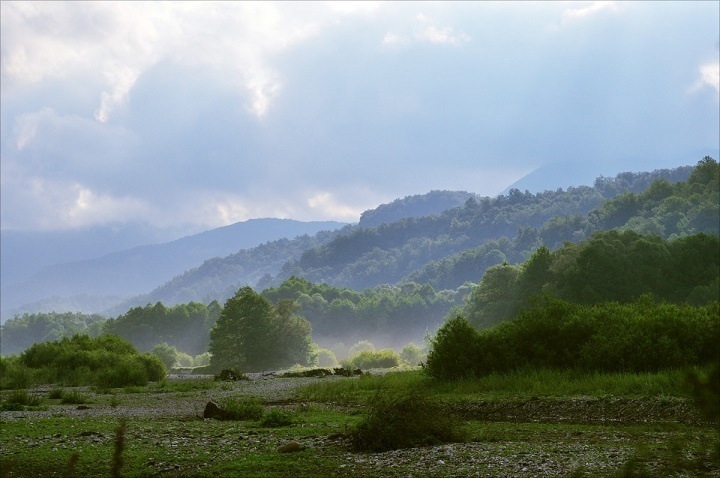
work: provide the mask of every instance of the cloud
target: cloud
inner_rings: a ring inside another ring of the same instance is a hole
[[[215,70],[231,84],[248,96],[248,110],[260,117],[266,113],[272,100],[279,93],[281,84],[268,59],[274,54],[317,33],[318,25],[270,3],[178,3],[110,2],[92,3],[60,2],[38,4],[21,2],[2,2],[2,64],[3,94],[31,83],[37,84],[48,78],[77,78],[90,74],[100,77],[105,87],[98,93],[98,104],[94,117],[99,122],[107,122],[115,109],[126,101],[137,79],[151,66],[164,60]]]
[[[423,14],[419,14],[415,17],[421,26],[420,31],[415,34],[415,38],[419,41],[427,41],[434,44],[441,44],[458,45],[470,41],[470,36],[463,32],[456,32],[453,28],[448,26],[444,27],[437,27],[431,19]]]
[[[318,217],[331,217],[350,222],[356,221],[365,208],[355,208],[341,203],[332,193],[326,192],[320,192],[307,199],[307,204],[312,212]]]
[[[466,190],[492,196],[541,163],[567,159],[586,164],[615,161],[634,155],[653,161],[652,169],[694,160],[684,152],[718,145],[717,104],[689,99],[688,86],[717,93],[717,63],[712,63],[707,38],[717,39],[717,5],[711,2],[618,5],[547,2],[370,3],[259,2],[1,2],[1,109],[2,227],[68,227],[117,219],[161,225],[190,225],[207,228],[256,217],[357,220],[361,211],[394,199],[435,189]],[[554,28],[564,16],[580,28]],[[628,161],[627,168],[641,171],[644,167]],[[624,15],[605,15],[620,8]]]
[[[571,21],[586,18],[597,14],[601,12],[615,12],[618,10],[618,6],[615,1],[596,1],[585,7],[566,9],[563,13],[563,21]]]
[[[115,196],[99,193],[86,186],[76,182],[61,180],[51,180],[37,176],[17,175],[4,167],[2,184],[4,206],[3,211],[3,225],[11,229],[19,226],[25,229],[62,229],[77,228],[99,224],[121,223],[136,220],[140,217],[147,217],[150,207],[142,200],[128,196]],[[33,215],[27,216],[22,213],[31,210]]]
[[[433,19],[422,13],[420,13],[414,16],[413,34],[401,34],[394,31],[389,31],[383,36],[383,45],[403,45],[411,43],[411,41],[422,43],[426,42],[439,45],[448,45],[457,46],[469,42],[471,39],[470,35],[462,31],[456,31],[456,29],[450,26],[438,27]]]
[[[709,63],[701,66],[698,70],[699,74],[699,78],[690,90],[692,92],[698,91],[708,87],[715,90],[716,94],[717,92],[720,98],[720,63]]]
[[[383,44],[390,45],[398,45],[407,43],[407,40],[400,35],[392,32],[388,32],[383,38]]]

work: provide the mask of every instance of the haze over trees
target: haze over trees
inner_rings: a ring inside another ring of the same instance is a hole
[[[45,301],[45,307],[55,305],[55,310],[77,310],[59,308],[72,297],[77,305],[86,304],[86,308],[95,306],[102,299],[102,310],[118,304],[129,297],[147,292],[162,285],[174,277],[214,257],[224,257],[244,249],[256,247],[269,241],[306,235],[313,235],[321,231],[339,229],[346,224],[332,221],[318,221],[304,222],[287,219],[264,218],[244,221],[166,242],[110,251],[105,254],[82,256],[83,249],[91,252],[94,248],[80,240],[76,252],[69,244],[59,245],[49,239],[42,240],[41,233],[34,241],[32,235],[2,231],[2,276],[3,312],[30,302]],[[113,242],[112,238],[96,237],[99,242]],[[33,274],[23,274],[22,268],[33,268]],[[249,277],[255,282],[264,272],[259,270],[257,277]],[[126,311],[129,307],[123,307],[118,313]],[[45,267],[32,266],[37,262]]]
[[[610,300],[628,303],[647,293],[659,300],[703,306],[719,296],[718,232],[720,221],[719,165],[711,158],[705,158],[689,171],[680,168],[651,173],[623,173],[614,178],[599,178],[594,186],[534,194],[515,191],[495,199],[470,197],[463,205],[433,216],[412,217],[370,228],[349,226],[342,230],[276,241],[220,259],[214,259],[178,277],[146,297],[156,299],[118,312],[114,319],[78,314],[27,314],[8,321],[2,329],[3,354],[21,351],[35,341],[49,340],[79,332],[91,334],[112,333],[121,336],[143,352],[164,343],[181,353],[197,356],[209,351],[210,331],[223,310],[218,301],[233,297],[245,287],[241,274],[262,274],[253,293],[268,301],[275,313],[283,300],[294,301],[287,316],[301,316],[311,324],[314,338],[325,345],[371,339],[387,346],[417,341],[440,326],[444,317],[462,313],[474,326],[485,328],[510,319],[542,295],[552,295],[573,303],[591,305]],[[429,206],[415,196],[391,204],[393,214],[408,213],[403,201]],[[583,203],[587,214],[552,215],[556,211],[577,209]],[[515,229],[515,235],[490,240],[501,231]],[[651,184],[645,191],[616,194],[622,189],[640,189],[643,184]],[[432,193],[455,201],[459,196],[444,192]],[[198,300],[173,305],[188,295]],[[343,284],[376,284],[362,289]],[[676,179],[687,173],[687,181],[669,182]],[[299,273],[279,280],[292,270]],[[295,363],[310,363],[301,356]]]
[[[207,352],[210,339],[209,331],[220,315],[222,309],[218,303],[214,301],[207,305],[197,302],[167,307],[160,302],[153,305],[149,304],[144,307],[135,307],[114,319],[109,319],[104,323],[102,331],[108,334],[115,334],[132,343],[141,351],[149,351],[158,344],[165,343],[193,356]]]
[[[66,312],[62,313],[51,313],[25,314],[18,316],[2,325],[0,336],[0,352],[6,356],[22,352],[36,342],[52,341],[77,334],[85,334],[94,337],[99,335],[102,331],[106,317],[98,314],[86,314]]]

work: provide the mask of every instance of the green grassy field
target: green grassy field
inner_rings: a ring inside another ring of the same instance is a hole
[[[4,477],[42,477],[46,476],[201,477],[239,476],[262,477],[386,476],[720,476],[715,448],[718,441],[717,427],[703,420],[685,391],[682,373],[611,375],[585,375],[568,372],[529,371],[452,383],[435,383],[425,378],[419,370],[342,379],[301,379],[276,378],[246,382],[221,382],[187,379],[124,389],[34,389],[30,393],[40,401],[22,410],[0,412],[0,468]],[[379,397],[401,397],[423,395],[440,410],[431,420],[455,420],[461,430],[459,443],[441,443],[381,452],[362,452],[352,449],[352,434]],[[263,426],[259,420],[223,421],[200,418],[207,400],[241,399],[252,396],[260,399],[266,411],[274,409],[291,419],[289,425],[278,427]],[[82,405],[61,402],[72,393],[87,402]],[[280,448],[295,442],[297,451],[283,454]],[[1,393],[4,409],[8,402],[11,391]]]

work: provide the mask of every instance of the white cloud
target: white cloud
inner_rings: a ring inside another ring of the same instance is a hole
[[[708,63],[698,68],[699,77],[695,84],[690,88],[690,92],[693,93],[701,90],[705,88],[713,88],[720,99],[720,63]]]
[[[44,119],[54,117],[55,113],[52,109],[45,107],[40,112],[24,114],[16,120],[15,129],[15,143],[17,151],[22,151],[23,150],[34,141],[37,135],[39,125]]]
[[[471,39],[468,35],[463,32],[455,32],[453,28],[449,27],[439,28],[434,25],[428,25],[415,37],[419,40],[423,40],[428,41],[434,44],[440,44],[459,45],[467,42]]]
[[[128,196],[114,196],[97,192],[88,187],[77,182],[58,180],[50,180],[35,176],[18,177],[9,168],[4,168],[2,185],[5,197],[2,201],[11,200],[10,207],[4,207],[3,225],[12,228],[22,223],[23,229],[69,229],[99,224],[132,221],[140,217],[147,217],[150,209],[144,201]],[[34,213],[29,217],[18,216],[29,210]]]
[[[423,13],[419,13],[414,16],[415,25],[414,28],[415,32],[411,38],[418,42],[428,42],[433,44],[457,46],[470,41],[471,37],[463,31],[457,31],[452,27],[448,26],[442,27],[438,27],[432,19]],[[400,45],[410,43],[410,37],[391,31],[386,33],[383,39],[383,44],[388,45]]]
[[[427,41],[434,44],[442,44],[457,45],[468,42],[470,39],[469,35],[461,31],[457,32],[451,27],[447,26],[441,28],[435,25],[432,19],[421,13],[415,16],[417,21],[421,26],[421,30],[414,35],[417,41]]]
[[[614,12],[619,9],[615,1],[596,1],[584,7],[566,9],[563,13],[563,21],[572,21],[572,20],[585,18],[596,14],[603,11],[610,12]]]
[[[364,209],[360,209],[345,205],[338,201],[332,193],[328,192],[321,192],[314,195],[307,200],[307,204],[315,217],[331,217],[337,220],[354,222],[358,220]]]
[[[195,67],[210,68],[248,97],[248,109],[260,117],[266,113],[272,100],[280,90],[279,75],[270,67],[269,59],[276,53],[319,32],[320,25],[309,15],[295,15],[301,9],[281,9],[273,3],[231,2],[224,3],[206,2],[157,3],[135,2],[44,2],[40,3],[2,2],[2,92],[4,96],[14,89],[38,83],[46,78],[79,79],[89,74],[99,77],[104,84],[103,90],[97,92],[98,104],[94,118],[101,122],[107,121],[115,108],[126,100],[136,81],[149,67],[164,59]]]
[[[398,45],[407,43],[407,40],[398,34],[391,32],[387,32],[383,39],[383,44],[390,45]]]

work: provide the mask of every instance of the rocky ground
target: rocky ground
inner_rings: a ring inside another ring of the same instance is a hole
[[[507,424],[515,433],[509,440],[505,431],[502,439],[495,438],[491,427],[475,441],[377,453],[358,453],[351,451],[342,430],[329,436],[310,436],[293,432],[293,427],[267,432],[221,430],[208,435],[187,424],[202,423],[202,412],[208,400],[239,394],[256,396],[271,404],[292,408],[307,406],[294,400],[294,392],[298,387],[322,380],[354,380],[345,377],[295,378],[255,375],[250,380],[233,382],[219,388],[188,392],[123,395],[121,401],[114,406],[107,404],[107,398],[91,396],[90,406],[52,405],[45,411],[8,411],[0,413],[0,420],[40,419],[44,417],[111,418],[127,417],[139,419],[128,431],[128,440],[136,446],[147,446],[177,451],[178,455],[187,457],[196,449],[218,449],[217,460],[231,460],[244,453],[276,453],[284,446],[296,441],[305,454],[337,463],[337,476],[403,477],[408,476],[481,476],[613,476],[618,470],[637,459],[638,435],[649,445],[662,447],[672,438],[665,424],[678,424],[678,433],[697,433],[690,440],[704,440],[712,436],[690,402],[679,399],[641,399],[582,397],[558,399],[537,399],[469,402],[449,407],[448,411],[469,421]],[[79,443],[111,443],[114,438],[111,434],[85,432],[84,435],[53,435],[30,439],[18,437],[11,443],[0,443],[0,453],[12,453],[15,447],[53,446],[61,447]],[[710,460],[705,446],[682,452],[689,461],[705,463],[690,472],[680,469],[674,476],[720,476],[720,471]],[[180,464],[152,461],[147,466],[166,476],[193,476],[193,472]],[[531,424],[586,424],[587,428],[534,429]],[[658,424],[657,432],[649,429],[639,435],[629,428],[634,424]],[[653,463],[652,458],[641,458],[643,470],[665,469],[663,463]],[[175,422],[177,426],[153,427],[152,419]],[[194,377],[183,376],[172,380],[186,380]]]

